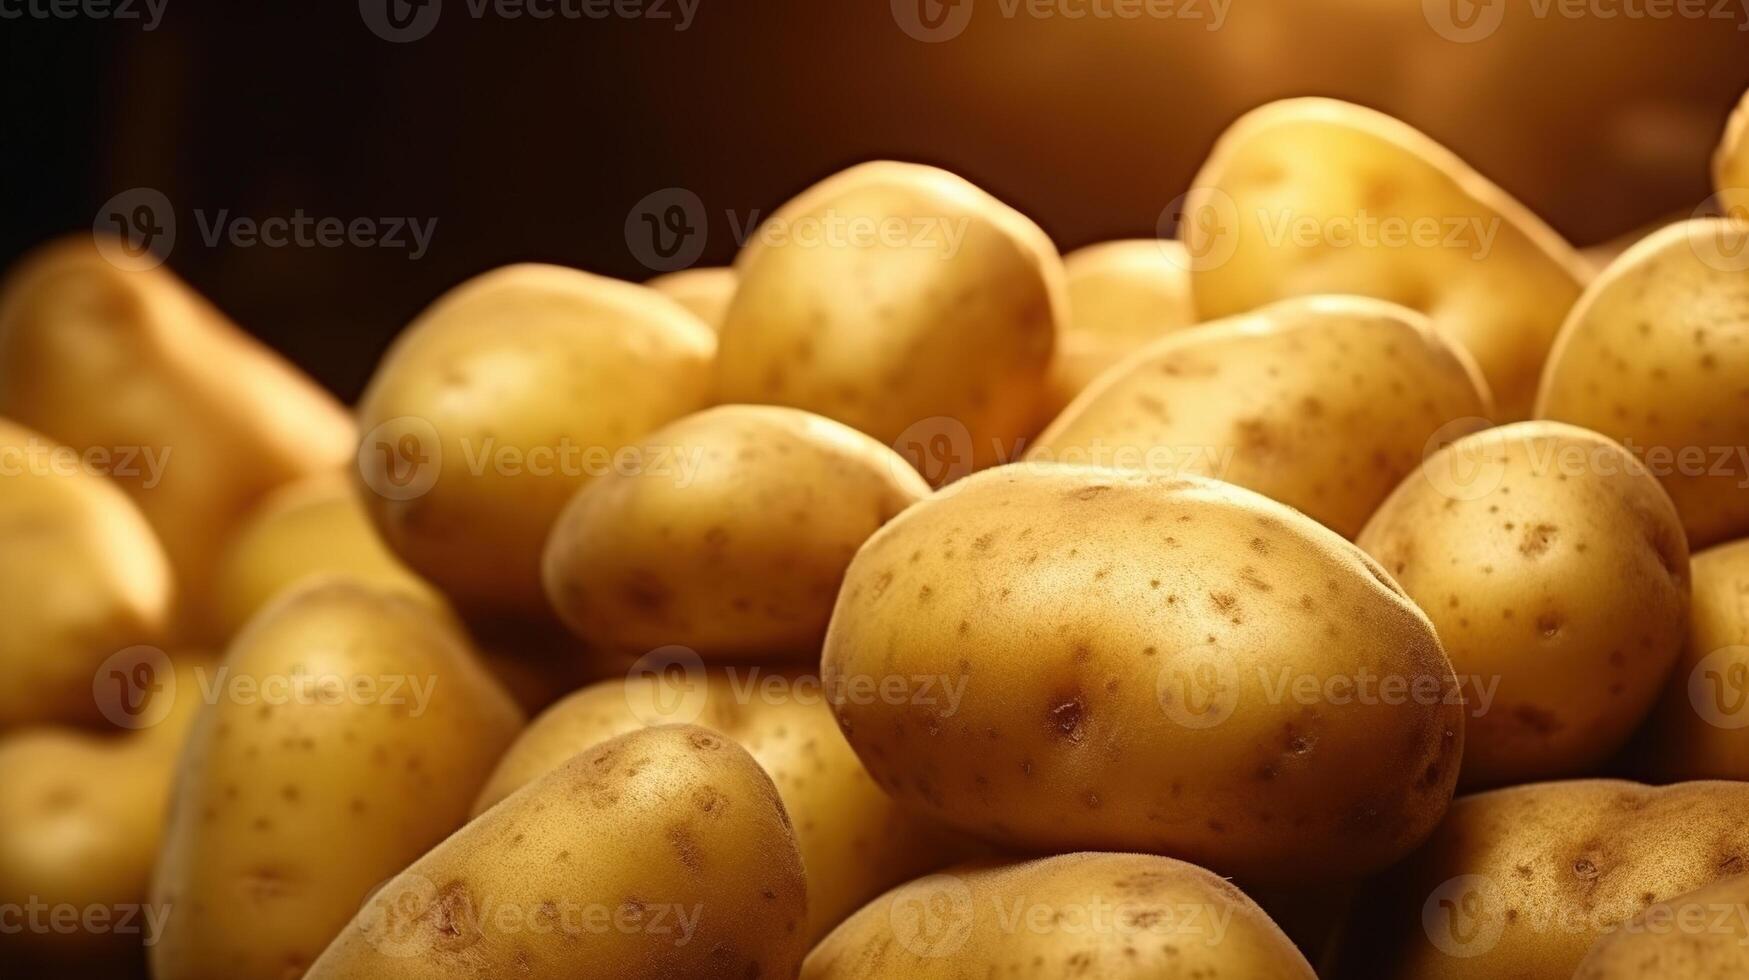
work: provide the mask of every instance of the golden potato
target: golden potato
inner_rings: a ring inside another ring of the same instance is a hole
[[[1197,478],[1171,481],[1111,470],[1015,466],[976,475],[908,510],[869,540],[848,571],[825,646],[822,675],[843,731],[878,783],[896,798],[991,840],[1036,850],[1117,849],[1167,854],[1258,881],[1291,881],[1368,873],[1403,855],[1428,833],[1448,803],[1461,757],[1463,724],[1461,695],[1431,624],[1362,551],[1307,518],[1247,490]]]
[[[164,267],[129,272],[109,263],[92,237],[86,234],[49,246],[23,262],[0,290],[0,413],[74,448],[108,454],[110,475],[132,496],[169,555],[185,602],[198,605],[209,592],[212,570],[231,528],[261,496],[276,486],[311,473],[337,468],[350,458],[357,439],[352,420],[333,398],[274,353],[248,336]],[[189,608],[187,627],[193,634],[207,633],[204,609]]]
[[[1615,780],[1582,780],[1518,786],[1459,798],[1432,839],[1374,897],[1378,904],[1364,920],[1374,924],[1358,942],[1383,944],[1385,960],[1356,975],[1432,980],[1510,977],[1522,980],[1569,980],[1594,940],[1658,903],[1744,871],[1749,861],[1749,825],[1741,817],[1749,801],[1749,783],[1691,782],[1659,788]]]
[[[695,649],[708,660],[815,659],[845,570],[858,547],[885,522],[930,491],[911,465],[890,448],[840,423],[801,410],[772,406],[728,405],[687,416],[645,437],[642,458],[670,463],[597,479],[581,490],[558,519],[546,546],[543,571],[549,600],[572,630],[595,648],[633,656],[673,643]]]
[[[791,825],[771,780],[744,750],[718,734],[699,727],[675,725],[628,733],[581,753],[490,809],[388,882],[310,969],[306,980],[416,980],[460,976],[572,980],[666,980],[670,978],[793,978],[806,948],[806,884]]]
[[[1680,513],[1691,545],[1698,548],[1749,532],[1749,414],[1742,413],[1740,389],[1749,383],[1749,345],[1742,341],[1749,314],[1749,224],[1714,220],[1687,221],[1658,231],[1628,251],[1594,281],[1572,311],[1548,360],[1535,415],[1591,428],[1624,444],[1662,481]],[[1732,249],[1746,247],[1734,260]]]
[[[1691,563],[1692,593],[1685,645],[1639,745],[1642,764],[1660,780],[1701,779],[1749,779],[1749,602],[1749,540],[1714,547],[1694,555]]]
[[[1470,356],[1435,332],[1427,318],[1404,307],[1363,297],[1330,296],[1286,300],[1251,313],[1184,331],[1150,345],[1099,380],[1049,427],[1030,448],[1027,459],[1103,465],[1167,475],[1189,474],[1223,479],[1290,505],[1348,538],[1354,535],[1400,480],[1419,464],[1432,438],[1484,426],[1493,404]]]
[[[1722,980],[1749,975],[1749,875],[1739,875],[1656,904],[1606,933],[1594,943],[1572,980]]]
[[[1436,453],[1392,494],[1356,539],[1430,616],[1467,694],[1469,713],[1462,785],[1485,786],[1585,773],[1617,751],[1646,717],[1683,646],[1689,589],[1689,556],[1680,521],[1665,491],[1625,448],[1595,433],[1562,423],[1526,422],[1473,434]]]
[[[736,290],[738,280],[733,268],[693,268],[665,274],[649,280],[646,285],[676,300],[714,330],[719,329]]]
[[[1050,373],[1045,419],[1053,418],[1098,375],[1150,341],[1197,322],[1189,281],[1190,262],[1181,242],[1166,240],[1123,240],[1087,246],[1064,257],[1069,314],[1058,335]]]
[[[1749,219],[1749,94],[1746,94],[1730,119],[1714,160],[1714,178],[1721,205],[1727,215],[1740,219]]]
[[[978,862],[902,885],[863,908],[810,953],[801,972],[803,980],[947,980],[974,976],[1016,978],[1085,977],[1112,980],[1175,977],[1231,977],[1249,980],[1314,980],[1314,971],[1286,936],[1250,898],[1226,881],[1202,868],[1163,856],[1110,853],[1075,853],[1033,860]]]
[[[358,409],[365,436],[358,452],[367,509],[393,551],[469,613],[547,615],[540,579],[540,556],[547,534],[565,504],[594,475],[647,465],[629,454],[644,434],[706,404],[714,340],[709,329],[683,307],[654,290],[556,266],[514,265],[477,277],[441,297],[389,348]]]
[[[734,263],[741,282],[720,331],[717,383],[721,401],[791,405],[837,419],[892,446],[910,429],[946,425],[962,436],[954,450],[965,465],[985,466],[1013,456],[1015,442],[1029,435],[1042,406],[1053,340],[1068,311],[1061,262],[1047,235],[1028,219],[967,182],[945,171],[911,164],[876,162],[855,167],[822,182],[782,207],[757,229]]]
[[[670,663],[651,660],[652,669],[594,685],[573,694],[535,719],[503,758],[475,804],[476,815],[588,747],[625,733],[669,722],[690,722],[719,732],[746,748],[774,781],[792,822],[809,883],[808,943],[815,942],[840,921],[887,888],[972,853],[973,844],[900,807],[875,784],[838,729],[816,676],[760,673],[756,671],[704,672],[681,660]],[[658,667],[685,671],[668,677]]]
[[[93,724],[101,720],[93,695],[94,676],[105,659],[132,646],[161,643],[170,626],[174,599],[172,574],[166,554],[134,503],[99,471],[94,471],[95,459],[0,418],[0,623],[0,673],[0,731],[17,725],[53,723]]]
[[[1358,106],[1330,99],[1294,99],[1267,105],[1243,117],[1221,137],[1185,202],[1182,234],[1192,261],[1193,293],[1203,320],[1232,316],[1283,298],[1318,293],[1353,293],[1397,302],[1430,315],[1437,329],[1473,353],[1506,420],[1528,418],[1544,356],[1589,271],[1582,258],[1537,217],[1442,146],[1397,119]]]
[[[233,643],[221,665],[198,689],[206,702],[182,755],[170,818],[151,893],[153,904],[172,910],[150,960],[156,980],[282,978],[306,968],[360,907],[371,890],[460,826],[476,793],[521,726],[522,715],[443,619],[402,591],[340,576],[313,580],[271,602]]]

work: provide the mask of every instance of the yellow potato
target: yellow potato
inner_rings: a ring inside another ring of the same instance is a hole
[[[970,843],[901,808],[875,784],[837,728],[816,677],[731,670],[731,672],[693,670],[675,678],[645,670],[579,690],[534,720],[503,758],[475,804],[476,815],[588,747],[625,733],[668,722],[694,723],[722,733],[747,749],[773,779],[792,822],[809,883],[809,944],[885,889],[970,853]]]
[[[1193,292],[1203,320],[1231,316],[1283,298],[1317,293],[1353,293],[1397,302],[1428,314],[1439,330],[1474,354],[1506,420],[1528,418],[1541,366],[1558,329],[1588,273],[1584,260],[1541,220],[1446,149],[1400,121],[1360,106],[1329,99],[1295,99],[1267,105],[1243,117],[1222,136],[1186,198],[1182,235],[1192,259]]]
[[[908,510],[869,540],[849,569],[826,643],[822,673],[842,729],[878,783],[898,799],[993,841],[1035,850],[1118,849],[1166,854],[1254,880],[1290,882],[1368,873],[1403,855],[1429,833],[1450,799],[1462,750],[1462,701],[1431,624],[1362,551],[1306,518],[1247,490],[1197,478],[1170,481],[1110,470],[1019,466],[978,474]]]
[[[1197,322],[1189,281],[1190,263],[1181,242],[1166,240],[1125,240],[1087,246],[1064,257],[1069,313],[1057,339],[1050,375],[1046,420],[1055,416],[1098,375],[1150,341]]]
[[[961,866],[900,886],[863,908],[810,953],[802,970],[802,980],[958,980],[972,976],[1014,978],[1080,977],[1114,979],[1230,977],[1248,980],[1314,980],[1314,971],[1286,936],[1250,898],[1226,881],[1202,868],[1169,858],[1139,854],[1077,853],[1026,861],[990,861]]]
[[[366,391],[358,411],[365,437],[358,451],[367,509],[393,551],[469,613],[546,616],[540,581],[540,556],[547,534],[566,502],[594,475],[645,465],[625,452],[644,434],[706,404],[714,340],[709,329],[680,305],[651,289],[554,266],[516,264],[478,277],[442,296],[392,345]]]
[[[1596,940],[1572,980],[1722,980],[1749,975],[1749,875],[1738,875],[1655,904]]]
[[[1691,545],[1698,548],[1749,532],[1749,415],[1741,411],[1741,389],[1749,383],[1749,347],[1740,340],[1749,320],[1749,224],[1714,219],[1689,221],[1660,230],[1628,251],[1593,282],[1572,312],[1550,356],[1538,400],[1536,417],[1565,421],[1600,432],[1626,445],[1663,483],[1681,515]]]
[[[793,978],[806,948],[806,884],[791,825],[772,782],[744,750],[706,728],[675,725],[628,733],[581,753],[492,808],[389,881],[311,968],[306,980],[432,980],[443,977],[517,977],[535,980],[661,980],[665,978]]]
[[[1739,219],[1749,219],[1749,94],[1746,94],[1730,119],[1714,160],[1714,172],[1715,186],[1720,196],[1720,204],[1726,214]]]
[[[1223,479],[1290,505],[1348,538],[1353,536],[1401,479],[1416,467],[1433,438],[1482,426],[1493,408],[1485,385],[1467,354],[1435,332],[1426,317],[1400,306],[1361,297],[1333,296],[1287,300],[1246,315],[1183,331],[1152,344],[1103,377],[1047,428],[1029,451],[1027,459],[1138,469],[1158,475],[1189,474]]]
[[[1351,975],[1424,980],[1510,977],[1519,980],[1570,980],[1594,940],[1656,904],[1749,869],[1749,825],[1741,817],[1749,801],[1749,783],[1691,782],[1659,788],[1615,780],[1583,780],[1518,786],[1460,798],[1432,839],[1374,897],[1378,905],[1359,920],[1374,923],[1356,942],[1380,945],[1384,961]]]
[[[648,281],[646,285],[676,300],[714,330],[719,329],[736,290],[738,277],[732,268],[694,268],[661,275]]]
[[[1469,714],[1462,784],[1481,786],[1583,774],[1619,750],[1650,710],[1683,645],[1689,588],[1689,556],[1680,521],[1665,491],[1623,447],[1593,432],[1560,423],[1528,421],[1471,435],[1436,453],[1392,494],[1356,539],[1430,616],[1467,694]]]
[[[213,567],[232,528],[262,495],[280,484],[348,462],[357,439],[352,421],[338,402],[273,352],[253,340],[165,268],[126,272],[105,259],[89,235],[48,246],[15,269],[0,294],[0,413],[74,448],[110,454],[109,471],[133,498],[170,555],[185,602],[198,603],[208,594]],[[191,632],[206,632],[204,609],[186,610]]]
[[[169,627],[173,603],[172,573],[165,552],[133,502],[104,476],[89,467],[90,458],[0,418],[0,623],[0,673],[0,730],[24,724],[61,723],[90,724],[101,720],[92,694],[94,676],[105,659],[134,645],[161,643]]]
[[[1644,765],[1660,780],[1701,779],[1749,779],[1749,600],[1749,539],[1711,548],[1692,556],[1692,597],[1685,648],[1671,673],[1662,698],[1646,727],[1646,737],[1641,743]]]
[[[1068,311],[1061,262],[1049,238],[1030,220],[957,176],[930,167],[890,162],[859,165],[824,181],[785,205],[759,227],[734,263],[741,282],[722,327],[717,379],[720,401],[791,405],[837,419],[892,446],[910,430],[946,426],[959,440],[948,476],[1014,456],[1014,444],[1029,434],[1041,409],[1054,338]]]
[[[396,589],[335,576],[313,581],[273,601],[233,643],[221,665],[196,690],[206,701],[183,755],[151,901],[172,911],[150,959],[156,980],[281,978],[298,975],[357,912],[371,890],[464,823],[473,797],[521,726],[522,714],[476,661],[464,641],[425,604]]]
[[[544,565],[547,596],[571,629],[597,649],[635,656],[671,643],[693,648],[708,660],[816,659],[845,569],[861,543],[898,512],[929,493],[929,487],[903,457],[879,442],[837,422],[800,410],[773,406],[728,405],[687,416],[645,437],[644,459],[667,461],[634,473],[606,475],[582,489],[560,517],[547,543]]]

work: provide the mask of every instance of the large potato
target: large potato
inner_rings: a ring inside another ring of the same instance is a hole
[[[1434,437],[1484,426],[1493,405],[1469,355],[1434,331],[1427,318],[1401,306],[1361,297],[1331,296],[1287,300],[1245,315],[1183,331],[1151,345],[1103,377],[1044,431],[1029,451],[1028,459],[1133,468],[1161,475],[1188,474],[1220,478],[1292,506],[1348,538],[1353,536],[1401,479],[1416,467]]]
[[[1153,339],[1197,322],[1189,281],[1190,263],[1181,242],[1166,240],[1125,240],[1090,245],[1064,256],[1069,314],[1058,335],[1051,367],[1045,419],[1053,418],[1101,373]]]
[[[717,379],[720,401],[794,405],[844,422],[890,445],[915,426],[945,429],[961,441],[954,449],[962,465],[986,466],[1013,456],[1015,443],[1029,434],[1041,409],[1054,336],[1068,314],[1061,262],[1049,238],[1030,220],[957,176],[931,167],[888,162],[860,165],[824,181],[782,207],[761,225],[734,263],[741,282],[722,327]]]
[[[1457,683],[1429,621],[1358,548],[1286,507],[1239,488],[1196,478],[1172,481],[1109,470],[1021,465],[980,473],[908,510],[869,540],[851,564],[825,644],[823,676],[844,733],[879,784],[899,799],[992,840],[1035,850],[1132,850],[1166,854],[1255,880],[1294,881],[1372,871],[1406,853],[1430,831],[1449,801],[1461,757],[1463,718]]]
[[[676,300],[714,330],[719,329],[737,288],[738,278],[733,268],[694,268],[661,275],[648,281],[646,285]]]
[[[57,723],[91,724],[101,720],[92,693],[94,676],[105,659],[132,646],[161,643],[174,612],[172,572],[166,554],[135,504],[103,475],[90,469],[91,458],[0,418],[0,624],[0,729],[26,724]]]
[[[1572,980],[1725,980],[1749,976],[1749,875],[1738,875],[1655,904],[1596,940]]]
[[[1749,378],[1749,224],[1715,219],[1687,221],[1658,231],[1627,252],[1595,280],[1575,306],[1548,361],[1536,410],[1537,417],[1561,420],[1598,431],[1626,445],[1662,481],[1680,513],[1691,545],[1698,548],[1749,532],[1749,414],[1741,409]],[[1746,246],[1744,253],[1733,260],[1731,250]]]
[[[632,732],[584,751],[498,804],[407,868],[380,891],[311,968],[306,980],[428,980],[439,977],[516,977],[537,980],[699,980],[793,978],[807,946],[805,877],[788,816],[768,775],[735,743],[703,728],[675,725]]]
[[[1642,764],[1660,780],[1717,779],[1749,780],[1749,539],[1708,549],[1695,555],[1691,561],[1692,593],[1685,645],[1639,745]]]
[[[366,582],[338,577],[315,580],[275,600],[235,639],[221,665],[192,695],[207,698],[183,754],[151,900],[171,913],[150,959],[156,980],[283,978],[298,975],[345,925],[373,888],[464,823],[473,797],[522,724],[520,711],[475,660],[464,642],[426,603]]]
[[[709,660],[815,659],[845,570],[858,547],[886,521],[929,493],[929,487],[903,457],[871,438],[830,419],[784,407],[733,405],[706,410],[661,428],[644,439],[644,459],[666,459],[672,464],[598,478],[578,493],[554,526],[543,560],[547,595],[565,622],[595,648],[636,656],[667,644],[687,645]]]
[[[1230,883],[1199,867],[1169,858],[1138,854],[1076,853],[1041,859],[964,865],[896,888],[859,911],[809,954],[802,972],[803,980],[958,980],[969,977],[1016,978],[1080,977],[1110,979],[1229,977],[1251,980],[1313,980],[1315,974],[1300,952],[1257,905]]]
[[[80,236],[46,247],[15,269],[0,295],[0,413],[77,449],[110,454],[110,472],[134,499],[169,554],[185,601],[196,605],[207,596],[214,564],[232,527],[268,490],[309,473],[336,468],[349,459],[357,438],[350,418],[337,402],[280,357],[252,339],[164,267],[128,272],[107,261],[91,236]],[[187,626],[192,633],[212,633],[203,608],[189,608]]]
[[[1727,214],[1740,219],[1749,219],[1749,94],[1745,96],[1730,119],[1714,160],[1714,177],[1721,204]]]
[[[551,265],[515,265],[479,276],[439,298],[390,348],[360,403],[360,425],[366,432],[359,456],[368,511],[390,546],[410,566],[473,614],[547,615],[540,579],[540,555],[549,530],[565,504],[593,475],[648,465],[628,452],[648,432],[706,404],[714,340],[709,329],[683,307],[654,290]]]
[[[1538,218],[1446,149],[1397,119],[1355,105],[1330,99],[1295,99],[1267,105],[1241,118],[1221,137],[1185,201],[1182,235],[1192,260],[1193,293],[1203,320],[1231,316],[1282,298],[1317,293],[1350,293],[1390,300],[1427,313],[1438,329],[1473,353],[1506,419],[1528,418],[1542,364],[1558,329],[1588,273],[1585,261]]]
[[[1385,960],[1356,975],[1422,980],[1471,980],[1483,977],[1522,980],[1570,980],[1594,940],[1657,904],[1749,868],[1749,824],[1741,818],[1749,802],[1749,783],[1693,782],[1657,788],[1609,779],[1521,785],[1458,799],[1435,835],[1377,895],[1368,930],[1354,932],[1358,944],[1382,944]]]
[[[809,883],[809,944],[885,889],[969,853],[969,843],[900,807],[874,783],[838,729],[816,677],[694,670],[672,677],[651,669],[597,684],[571,695],[534,720],[501,761],[474,806],[478,814],[586,748],[621,734],[668,722],[694,723],[718,731],[746,748],[773,779],[792,822]]]
[[[1664,490],[1624,448],[1598,434],[1560,423],[1526,422],[1473,434],[1436,453],[1392,494],[1357,539],[1431,618],[1467,694],[1469,714],[1462,782],[1472,787],[1582,774],[1620,749],[1650,710],[1683,645],[1689,588],[1689,556],[1680,521]]]

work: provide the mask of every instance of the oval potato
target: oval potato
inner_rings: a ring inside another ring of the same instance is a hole
[[[693,268],[666,274],[650,279],[645,285],[668,296],[681,304],[714,330],[719,329],[739,283],[734,268]]]
[[[1596,940],[1572,980],[1728,980],[1749,975],[1749,875],[1738,875],[1655,904]]]
[[[1051,368],[1046,420],[1053,418],[1099,375],[1148,342],[1197,322],[1189,281],[1190,262],[1180,241],[1148,239],[1107,242],[1084,247],[1063,257],[1070,315],[1058,335]]]
[[[1692,597],[1685,646],[1671,673],[1662,698],[1646,725],[1644,738],[1637,747],[1647,771],[1661,781],[1689,779],[1728,779],[1749,781],[1749,602],[1749,539],[1711,548],[1694,555],[1691,564]]]
[[[1749,95],[1747,93],[1730,118],[1713,163],[1715,186],[1720,198],[1720,204],[1725,214],[1738,219],[1749,219]]]

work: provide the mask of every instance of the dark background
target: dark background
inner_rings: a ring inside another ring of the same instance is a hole
[[[701,0],[690,29],[677,33],[674,20],[473,17],[465,0],[446,0],[430,34],[408,44],[381,40],[350,0],[207,4],[168,0],[161,23],[31,16],[0,19],[4,112],[0,119],[0,262],[56,234],[88,231],[106,200],[135,186],[159,189],[170,200],[179,228],[169,263],[241,323],[352,399],[389,338],[445,287],[500,263],[546,260],[636,280],[652,274],[627,244],[626,216],[646,194],[675,186],[697,193],[709,222],[702,263],[727,263],[736,248],[727,214],[746,220],[846,164],[883,155],[949,166],[1034,216],[1065,250],[1100,239],[1153,234],[1163,209],[1185,189],[1216,135],[1241,111],[1273,98],[1307,93],[1346,96],[1404,117],[1454,148],[1584,246],[1693,208],[1707,196],[1707,158],[1728,112],[1749,84],[1749,19],[1740,0],[1712,8],[1729,19],[1540,16],[1515,0],[1499,32],[1475,44],[1452,43],[1430,29],[1421,0],[1233,0],[1218,31],[1206,0],[1175,18],[1130,19],[1005,16],[1004,0],[977,0],[964,33],[940,44],[908,37],[887,0]],[[431,250],[415,262],[404,248],[207,246],[195,220],[222,210],[239,217],[436,218]],[[14,12],[49,0],[0,0]]]

